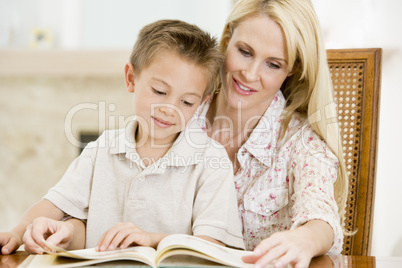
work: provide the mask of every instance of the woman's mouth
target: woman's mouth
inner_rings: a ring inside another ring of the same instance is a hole
[[[235,89],[239,94],[247,96],[251,95],[257,92],[259,92],[258,91],[251,88],[245,86],[239,82],[235,79],[233,79],[233,84]]]
[[[157,126],[161,128],[167,128],[173,125],[174,125],[174,124],[168,121],[165,121],[159,118],[153,117],[152,118]]]

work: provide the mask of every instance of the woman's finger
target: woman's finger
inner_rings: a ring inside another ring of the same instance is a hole
[[[264,255],[273,248],[277,246],[281,243],[281,240],[276,236],[278,235],[274,234],[268,238],[261,241],[254,250],[254,252],[257,257],[260,256]]]
[[[264,267],[265,265],[273,263],[276,260],[284,254],[286,253],[286,248],[281,245],[277,246],[272,248],[258,259],[258,260],[255,264],[256,267]]]
[[[275,267],[278,268],[284,267],[289,264],[292,263],[297,263],[299,256],[292,251],[288,251],[280,257],[276,259],[275,263]],[[292,267],[294,267],[293,265]]]

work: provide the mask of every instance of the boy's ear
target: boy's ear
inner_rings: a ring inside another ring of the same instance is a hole
[[[125,74],[125,79],[126,87],[128,91],[128,92],[132,93],[134,92],[135,84],[135,71],[133,66],[131,63],[127,63],[125,66],[124,72]]]

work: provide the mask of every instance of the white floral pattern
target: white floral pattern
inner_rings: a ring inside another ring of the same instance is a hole
[[[307,120],[302,118],[298,114],[294,115],[283,138],[279,141],[279,136],[281,129],[281,115],[285,106],[285,100],[281,92],[279,91],[245,144],[241,146],[237,155],[240,167],[235,176],[235,185],[237,192],[239,213],[242,220],[244,241],[247,250],[251,250],[263,240],[275,232],[293,229],[311,220],[319,219],[328,223],[334,229],[334,243],[328,254],[338,254],[342,251],[343,235],[338,214],[338,208],[334,198],[333,184],[337,178],[338,160],[322,139],[311,128]],[[207,103],[196,113],[196,119],[201,120],[201,126],[205,129],[205,115],[211,103]]]

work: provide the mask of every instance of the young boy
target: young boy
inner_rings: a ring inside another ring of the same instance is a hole
[[[191,119],[199,106],[212,93],[214,81],[222,63],[222,56],[217,48],[215,39],[195,26],[177,20],[161,20],[146,26],[141,31],[130,58],[130,62],[125,67],[125,78],[127,89],[134,95],[133,102],[135,118],[122,130],[105,131],[95,142],[90,143],[70,166],[58,184],[50,190],[42,200],[27,211],[20,222],[10,233],[0,233],[0,244],[5,255],[19,248],[24,233],[25,249],[30,252],[43,253],[43,238],[70,249],[85,247],[96,247],[100,250],[123,248],[133,244],[155,247],[164,236],[175,233],[193,234],[215,242],[238,248],[244,248],[237,208],[237,200],[233,182],[232,167],[223,147],[213,142]],[[77,219],[86,220],[86,233],[83,223]]]

